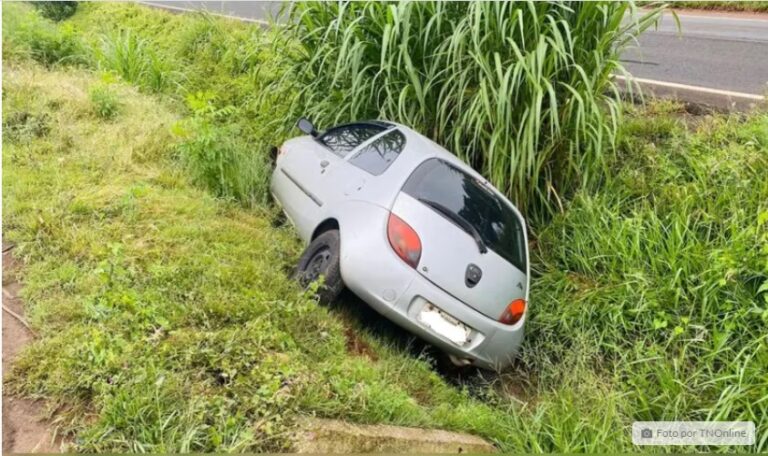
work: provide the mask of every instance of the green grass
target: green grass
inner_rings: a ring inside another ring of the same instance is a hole
[[[270,48],[273,38],[259,28],[235,21],[216,20],[206,15],[175,15],[135,5],[80,3],[77,14],[58,25],[41,17],[30,5],[10,2],[3,16],[3,51],[7,61],[32,59],[46,65],[65,64],[96,69],[139,87],[142,92],[159,94],[176,102],[185,117],[174,131],[184,138],[176,151],[187,155],[187,164],[198,178],[194,181],[216,194],[230,198],[250,207],[264,202],[268,196],[263,168],[271,147],[286,138],[288,128],[276,129],[266,121],[284,117],[287,107],[288,91],[273,91],[256,101],[256,95],[275,78],[280,61]],[[205,108],[199,108],[187,102],[194,97],[205,100]],[[207,150],[213,139],[221,146],[218,150]]]
[[[624,44],[652,24],[660,10],[654,9],[644,14],[638,13],[633,2],[403,2],[396,4],[376,2],[307,2],[294,4],[288,33],[300,44],[300,51],[289,54],[289,68],[279,85],[294,83],[299,87],[293,117],[305,114],[322,127],[361,118],[386,118],[407,124],[447,147],[484,174],[498,188],[509,196],[523,211],[531,214],[556,210],[560,201],[581,185],[593,184],[603,176],[607,157],[616,141],[621,112],[611,74],[625,72],[618,58]]]
[[[711,10],[726,11],[766,12],[768,12],[768,1],[728,1],[707,0],[703,1],[674,1],[669,4],[674,8],[685,8]]]
[[[49,72],[33,65],[6,66],[4,85],[7,95],[3,120],[13,129],[46,117],[48,130],[33,129],[4,143],[4,236],[18,245],[14,252],[25,264],[22,275],[28,317],[41,336],[15,365],[7,386],[10,391],[49,399],[51,407],[63,406],[64,430],[77,432],[76,448],[91,451],[150,451],[154,452],[276,450],[283,448],[286,430],[297,413],[343,416],[360,420],[468,427],[472,420],[443,404],[461,405],[475,417],[496,412],[439,380],[426,363],[370,340],[380,357],[377,363],[347,354],[342,321],[307,297],[286,277],[300,250],[292,230],[272,228],[273,213],[263,209],[248,211],[195,189],[172,159],[175,140],[168,132],[178,117],[167,108],[125,86],[113,87],[124,106],[120,116],[108,122],[83,114],[91,110],[88,91],[100,82],[80,72]],[[426,387],[431,406],[422,406],[412,398]],[[404,385],[395,380],[402,374],[411,379]]]
[[[132,4],[81,4],[74,16],[57,25],[40,18],[27,4],[4,4],[3,237],[17,244],[27,316],[40,337],[20,356],[5,382],[6,392],[45,399],[78,451],[282,451],[296,418],[307,414],[364,422],[440,427],[479,434],[509,452],[633,452],[628,430],[633,420],[753,420],[758,428],[757,452],[768,450],[768,126],[768,115],[689,117],[671,102],[625,110],[614,154],[606,154],[604,178],[562,200],[563,210],[547,220],[533,220],[531,317],[520,363],[503,375],[470,373],[461,378],[438,374],[428,352],[422,356],[355,301],[328,308],[318,305],[286,277],[302,248],[290,228],[275,225],[276,210],[264,204],[267,165],[261,148],[286,134],[265,121],[289,113],[292,88],[262,93],[279,78],[283,52],[294,52],[257,27],[201,16],[175,15]],[[102,56],[105,38],[131,34],[144,50],[129,55],[153,55],[174,71],[157,90],[142,77],[128,79]],[[68,29],[78,59],[50,59],[33,50],[37,29],[46,31],[42,42]],[[107,90],[119,109],[112,118],[99,117],[96,90]]]
[[[120,101],[116,95],[107,84],[101,84],[95,85],[89,90],[89,95],[92,105],[94,113],[101,118],[108,120],[112,119],[118,115],[120,110]]]

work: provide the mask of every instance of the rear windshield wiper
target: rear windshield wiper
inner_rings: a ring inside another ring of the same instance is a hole
[[[424,198],[418,198],[419,201],[429,206],[453,222],[473,237],[478,247],[479,251],[483,254],[487,253],[487,248],[477,229],[470,223],[460,215],[443,205],[437,202]]]

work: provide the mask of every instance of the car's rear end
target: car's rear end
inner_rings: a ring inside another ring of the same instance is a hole
[[[388,251],[387,265],[379,265],[380,270],[386,269],[392,284],[402,277],[402,283],[390,299],[381,299],[381,294],[371,293],[369,283],[366,290],[356,290],[354,277],[349,287],[364,294],[363,298],[395,322],[435,344],[452,355],[455,361],[478,364],[484,367],[503,367],[513,359],[522,340],[528,298],[529,274],[527,242],[523,217],[503,196],[475,173],[456,160],[446,157],[434,156],[423,161],[415,169],[395,198],[384,226],[385,239],[377,244]]]

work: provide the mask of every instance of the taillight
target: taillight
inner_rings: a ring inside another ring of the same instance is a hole
[[[388,239],[393,249],[401,259],[414,268],[416,268],[419,262],[421,254],[421,242],[416,232],[405,222],[394,214],[390,214],[387,229]]]
[[[526,308],[526,301],[522,299],[516,299],[509,304],[504,311],[500,317],[499,322],[509,325],[513,325],[517,323],[523,316],[525,312]]]

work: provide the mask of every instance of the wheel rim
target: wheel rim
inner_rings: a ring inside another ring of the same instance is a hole
[[[305,286],[319,278],[326,270],[331,260],[331,253],[329,247],[323,247],[314,253],[305,266],[302,276],[302,284]]]

